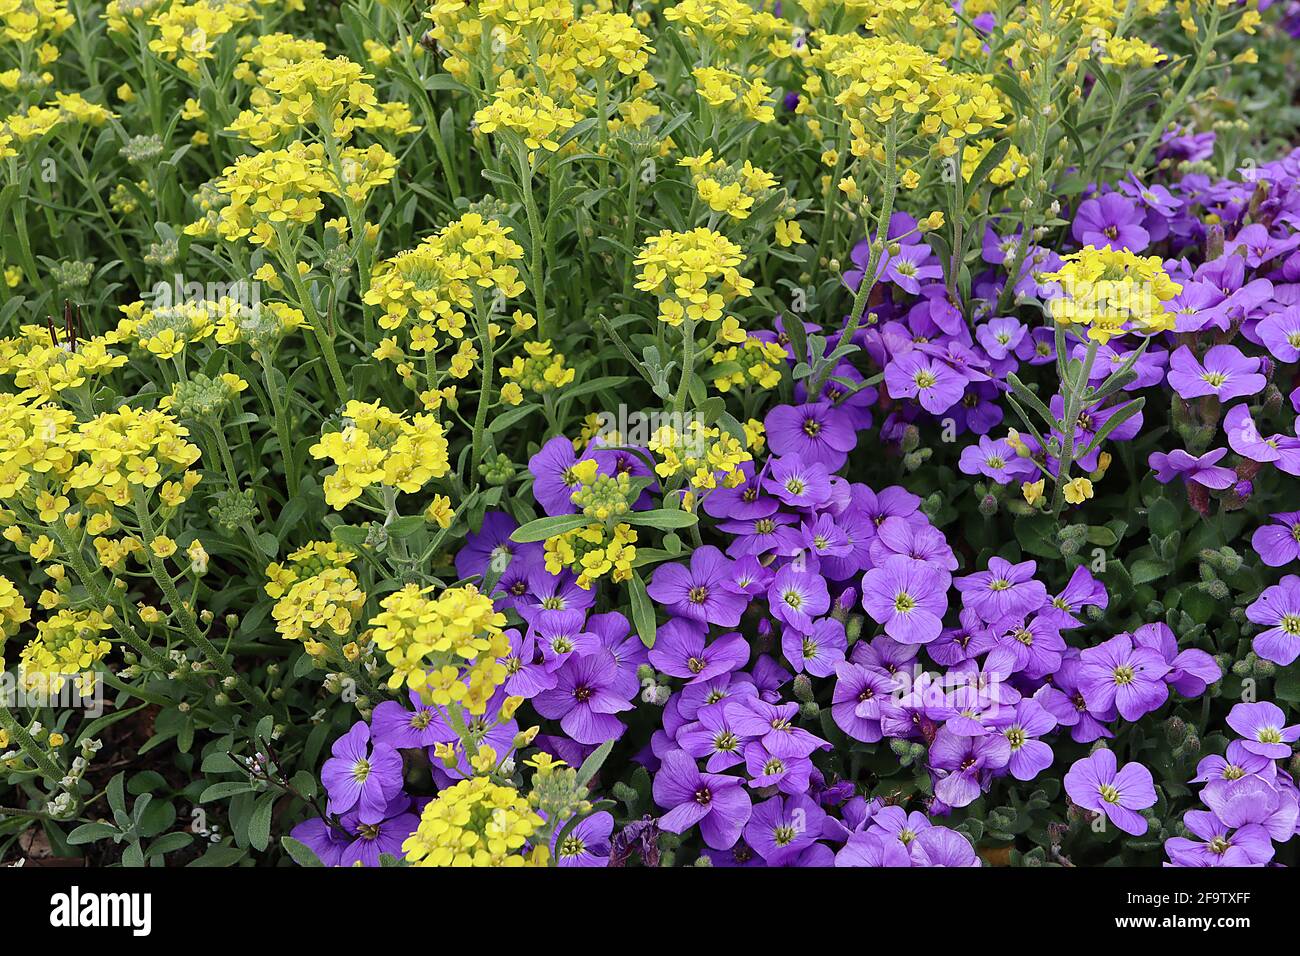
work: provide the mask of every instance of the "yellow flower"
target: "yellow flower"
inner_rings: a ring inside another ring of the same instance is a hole
[[[1033,482],[1023,482],[1021,488],[1025,500],[1031,507],[1037,505],[1044,497],[1045,479],[1040,479]]]
[[[1079,504],[1093,497],[1093,489],[1092,482],[1084,477],[1077,477],[1066,483],[1063,490],[1065,499],[1069,504]]]
[[[150,550],[156,557],[165,559],[176,553],[177,546],[174,540],[167,536],[163,535],[157,535],[149,544]]]

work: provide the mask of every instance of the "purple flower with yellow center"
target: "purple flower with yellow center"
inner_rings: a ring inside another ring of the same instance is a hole
[[[897,686],[897,679],[893,676],[862,664],[842,661],[835,665],[836,681],[832,699],[832,716],[838,726],[849,736],[862,742],[873,743],[882,739],[881,718],[892,707],[892,696]]]
[[[561,617],[568,612],[577,611],[583,612],[592,607],[595,601],[595,591],[581,588],[576,584],[576,578],[571,572],[565,571],[558,575],[553,575],[540,568],[530,573],[527,594],[516,606],[519,613],[532,627],[538,627],[550,618]]]
[[[1075,616],[1085,607],[1097,607],[1103,610],[1108,606],[1109,596],[1104,584],[1095,578],[1085,565],[1081,565],[1074,570],[1065,588],[1058,594],[1051,598],[1041,613],[1056,619],[1057,626],[1062,629],[1080,627],[1084,623]]]
[[[1014,711],[996,714],[993,718],[993,725],[1006,740],[1010,749],[1008,769],[1012,776],[1021,781],[1031,780],[1052,764],[1053,753],[1049,745],[1038,739],[1052,731],[1057,725],[1055,717],[1037,700],[1026,698],[1015,705]]]
[[[778,795],[755,805],[744,831],[745,841],[771,866],[779,866],[799,855],[820,837],[827,814],[816,802],[805,795],[785,797]]]
[[[830,471],[836,471],[846,463],[848,454],[857,445],[857,435],[848,417],[827,400],[795,406],[782,404],[770,410],[764,422],[768,443],[772,452],[779,456],[789,455],[801,461],[821,463]]]
[[[955,578],[954,585],[961,594],[964,606],[974,610],[982,620],[990,624],[996,624],[1012,616],[1025,617],[1039,610],[1047,600],[1046,586],[1034,579],[1037,563],[1032,560],[1014,564],[998,556],[990,558],[986,570]]]
[[[1279,469],[1293,475],[1300,475],[1300,439],[1280,434],[1264,437],[1259,431],[1247,405],[1243,404],[1232,407],[1224,417],[1223,427],[1231,448],[1240,455],[1251,460],[1262,463],[1275,463]]]
[[[774,576],[773,572],[751,555],[746,555],[732,562],[732,578],[723,585],[735,594],[751,597],[765,594]]]
[[[696,549],[691,556],[689,568],[677,563],[662,564],[656,570],[646,593],[671,613],[706,624],[711,623],[726,627],[735,627],[748,604],[748,598],[727,589],[724,585],[731,577],[731,562],[714,546],[705,546]]]
[[[658,819],[660,828],[669,832],[680,834],[698,824],[705,845],[717,850],[731,849],[739,839],[752,813],[752,803],[739,777],[700,772],[694,759],[680,749],[666,754],[653,781],[653,795],[657,804],[668,811]]]
[[[1027,327],[1013,317],[998,317],[981,324],[976,331],[976,337],[988,356],[996,361],[1004,360],[1014,353],[1028,332]]]
[[[385,819],[389,802],[401,792],[403,783],[403,759],[391,745],[372,741],[370,727],[363,721],[357,721],[348,732],[336,740],[331,749],[332,756],[324,762],[321,773],[322,782],[327,792],[329,813],[341,815],[356,808],[360,822],[375,824]]]
[[[884,627],[886,634],[904,644],[926,644],[938,638],[942,630],[942,618],[947,609],[947,587],[949,575],[924,562],[901,556],[890,557],[883,565],[865,572],[862,587],[862,605],[869,615]]]
[[[1244,356],[1239,349],[1231,345],[1216,345],[1209,349],[1199,362],[1189,346],[1182,346],[1171,355],[1167,382],[1184,399],[1213,395],[1223,402],[1238,397],[1253,395],[1263,390],[1267,383],[1265,376],[1259,372],[1260,359]]]
[[[557,827],[551,841],[551,851],[559,867],[605,867],[609,865],[610,843],[614,820],[611,814],[606,811],[598,811],[583,818],[571,827]]]
[[[1034,695],[1055,717],[1059,726],[1071,728],[1071,738],[1077,743],[1089,743],[1100,738],[1111,738],[1115,735],[1105,726],[1116,718],[1117,713],[1113,703],[1106,707],[1093,708],[1083,694],[1081,673],[1082,663],[1078,650],[1070,649],[1063,655],[1061,667],[1051,676],[1052,684],[1040,688]]]
[[[896,840],[891,839],[880,831],[873,830],[853,833],[835,856],[835,867],[911,867],[911,859],[906,849]]]
[[[1200,696],[1208,686],[1221,679],[1222,672],[1217,662],[1205,651],[1194,648],[1179,651],[1177,638],[1170,627],[1161,622],[1140,626],[1132,635],[1134,646],[1147,648],[1157,653],[1170,668],[1164,679],[1167,684],[1179,693],[1190,698]]]
[[[1191,779],[1191,783],[1203,783],[1210,787],[1218,787],[1250,775],[1257,775],[1269,782],[1276,777],[1277,765],[1271,758],[1250,752],[1242,741],[1233,740],[1229,743],[1224,755],[1208,755],[1197,764],[1197,775]]]
[[[1071,230],[1074,239],[1082,246],[1092,246],[1098,248],[1127,249],[1133,252],[1143,252],[1150,244],[1150,235],[1143,226],[1144,214],[1134,203],[1121,194],[1113,192],[1081,203],[1075,215]]]
[[[1178,477],[1212,490],[1223,490],[1233,486],[1238,479],[1235,470],[1217,464],[1227,453],[1227,448],[1218,448],[1195,457],[1180,448],[1169,453],[1153,452],[1148,459],[1148,464],[1155,471],[1158,482],[1166,484]]]
[[[925,410],[938,416],[959,402],[965,390],[966,382],[962,376],[945,363],[918,351],[913,351],[898,357],[889,363],[885,370],[885,381],[889,395],[896,400],[915,398]]]
[[[807,757],[816,749],[829,749],[829,743],[796,725],[799,709],[798,703],[773,704],[752,699],[730,703],[726,709],[727,715],[736,731],[759,742],[769,753],[784,757]]]
[[[712,517],[722,519],[751,520],[772,515],[778,510],[780,503],[774,498],[764,492],[759,481],[755,476],[753,462],[745,462],[740,466],[746,480],[734,488],[723,485],[713,489],[703,498],[702,509]]]
[[[675,617],[658,630],[656,641],[648,653],[649,662],[658,670],[669,675],[686,679],[691,683],[699,683],[743,668],[749,659],[750,649],[748,642],[738,633],[725,634],[706,646],[707,633],[706,626]]]
[[[599,638],[585,629],[586,615],[584,611],[572,610],[553,613],[542,619],[533,631],[542,654],[544,671],[553,674],[571,658],[591,654],[600,648]]]
[[[477,532],[468,532],[464,546],[456,553],[455,564],[458,577],[464,579],[492,572],[500,576],[510,567],[529,570],[542,563],[543,549],[539,543],[516,544],[509,536],[520,526],[512,516],[500,511],[490,511],[484,515],[482,526]]]
[[[1252,536],[1251,544],[1263,563],[1271,567],[1281,567],[1300,559],[1300,511],[1276,513],[1269,516],[1276,523],[1260,526]]]
[[[1007,484],[1032,477],[1037,470],[1033,462],[1026,458],[1021,458],[1005,439],[992,439],[986,434],[979,439],[978,445],[970,445],[963,449],[958,466],[963,473],[972,475],[981,474],[1001,484]]]
[[[530,699],[542,691],[555,687],[555,675],[547,669],[545,657],[539,660],[536,633],[530,629],[526,634],[521,635],[517,629],[509,629],[505,633],[510,642],[510,649],[506,656],[498,659],[505,668],[507,677],[503,686],[508,694]]]
[[[1164,846],[1172,865],[1181,867],[1262,866],[1272,859],[1275,851],[1267,830],[1259,824],[1248,824],[1237,829],[1228,826],[1211,811],[1190,810],[1183,817],[1184,824],[1189,832],[1199,839],[1176,837],[1167,840]]]
[[[529,459],[529,470],[534,479],[533,494],[539,505],[550,515],[572,514],[578,510],[571,500],[572,493],[578,489],[579,480],[572,470],[577,461],[572,442],[561,434],[551,439],[534,455]]]
[[[342,829],[352,837],[339,858],[337,865],[343,867],[357,866],[376,867],[381,866],[380,855],[387,854],[399,859],[404,856],[402,846],[405,841],[419,826],[419,818],[410,811],[410,799],[400,792],[390,803],[382,820],[371,822],[363,821],[359,812],[355,810],[342,816],[339,821]]]
[[[1036,614],[1028,618],[1009,618],[1010,623],[995,634],[996,646],[1011,654],[1015,672],[1023,672],[1028,678],[1041,678],[1056,671],[1060,665],[1066,645],[1055,619],[1049,615]]]
[[[785,629],[782,636],[782,650],[785,658],[797,673],[806,672],[816,677],[827,677],[834,672],[837,664],[844,661],[847,648],[847,638],[844,625],[838,620],[829,617],[817,620],[809,631],[805,632],[790,628]]]
[[[733,727],[725,707],[712,706],[698,710],[698,720],[685,725],[678,730],[675,738],[678,746],[694,758],[706,760],[706,771],[713,773],[721,772],[744,761],[744,748],[751,738]]]
[[[814,619],[827,611],[830,604],[829,594],[825,580],[817,573],[798,570],[795,564],[787,564],[778,571],[768,591],[768,604],[772,615],[786,625],[805,632],[811,629]]]
[[[548,719],[559,719],[563,731],[576,742],[591,745],[620,737],[626,727],[614,714],[633,709],[633,705],[616,692],[618,681],[618,665],[611,652],[601,647],[595,652],[569,660],[557,673],[557,683],[554,689],[543,692],[531,701],[538,713]]]
[[[1074,448],[1081,451],[1089,446],[1097,434],[1123,406],[1116,404],[1105,407],[1095,405],[1080,411],[1075,422]],[[1108,435],[1110,441],[1127,441],[1137,436],[1143,424],[1142,413],[1138,412],[1116,426]],[[1077,463],[1084,472],[1097,470],[1101,450],[1100,446],[1076,458]],[[1051,411],[1058,420],[1064,417],[1064,404],[1061,395],[1055,395],[1050,402]],[[1063,435],[1053,427],[1049,436],[1062,439]],[[1052,463],[1053,471],[1056,467],[1054,459]]]
[[[910,518],[917,515],[921,504],[921,498],[899,486],[890,486],[877,493],[864,484],[853,484],[852,489],[853,501],[877,529],[890,517]]]
[[[1171,668],[1159,653],[1145,647],[1135,647],[1132,637],[1121,633],[1100,645],[1082,650],[1079,675],[1080,688],[1091,710],[1104,710],[1113,704],[1124,720],[1133,721],[1161,706],[1169,695],[1164,678]]]
[[[767,476],[763,482],[763,487],[791,507],[813,509],[829,501],[831,494],[831,486],[829,473],[825,466],[815,462],[802,462],[792,458],[778,458],[771,461]]]
[[[1157,797],[1151,772],[1144,766],[1133,761],[1118,770],[1115,755],[1110,750],[1102,748],[1074,763],[1065,775],[1064,784],[1071,801],[1081,808],[1104,814],[1108,819],[1123,831],[1135,836],[1144,834],[1148,828],[1147,822],[1137,811],[1156,805]]]
[[[1243,738],[1243,745],[1249,752],[1273,759],[1285,759],[1292,754],[1291,744],[1300,738],[1300,725],[1284,726],[1285,720],[1283,712],[1277,705],[1270,702],[1242,703],[1235,704],[1227,718],[1227,724]]]
[[[385,700],[376,706],[371,717],[371,735],[373,740],[397,749],[412,749],[428,747],[457,739],[457,734],[446,722],[441,712],[436,706],[423,703],[418,693],[410,691],[409,698],[414,709],[409,709],[397,701]]]
[[[929,750],[929,767],[938,776],[934,786],[935,796],[951,807],[957,808],[967,806],[978,798],[983,788],[987,786],[994,773],[1008,766],[1011,752],[1007,738],[999,734],[969,736],[957,734],[944,727],[939,730]]]
[[[1258,338],[1278,361],[1286,363],[1294,363],[1300,360],[1300,306],[1291,306],[1282,311],[1270,314],[1260,321],[1255,331]]]
[[[1300,815],[1300,798],[1293,786],[1289,788],[1278,787],[1281,777],[1268,781],[1258,776],[1248,776],[1236,780],[1205,788],[1201,795],[1204,803],[1229,827],[1239,827],[1254,824],[1262,825],[1272,838],[1281,842],[1286,842],[1297,833],[1296,825]]]
[[[897,253],[887,254],[881,270],[881,278],[914,295],[921,293],[921,282],[944,278],[942,269],[928,246],[923,244],[901,245]]]
[[[1300,575],[1285,575],[1277,585],[1267,587],[1245,611],[1249,620],[1266,628],[1254,637],[1253,648],[1261,658],[1282,666],[1291,665],[1300,655]]]
[[[883,566],[892,556],[899,555],[923,562],[941,571],[952,572],[958,568],[957,559],[943,534],[927,522],[918,520],[890,517],[881,524],[870,544],[869,551],[872,565]],[[944,581],[943,590],[947,590],[949,581]]]
[[[612,653],[619,668],[619,695],[630,698],[636,695],[641,686],[637,676],[637,668],[648,661],[647,649],[637,634],[633,633],[629,622],[625,616],[617,611],[591,615],[587,623],[587,630],[596,635],[601,644]]]
[[[760,556],[779,548],[783,539],[782,529],[797,522],[796,516],[784,513],[778,513],[750,519],[720,521],[717,529],[727,534],[735,536],[727,548],[727,555],[738,560]]]
[[[792,795],[806,793],[815,768],[808,757],[774,754],[758,740],[754,740],[745,745],[745,770],[749,777],[748,786],[756,790],[776,787],[780,792]]]

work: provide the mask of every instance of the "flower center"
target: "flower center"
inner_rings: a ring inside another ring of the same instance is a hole
[[[1011,586],[1011,582],[1004,578],[997,578],[990,581],[988,587],[990,591],[999,592],[1009,589]]]
[[[688,669],[694,674],[700,674],[706,666],[706,661],[697,657],[692,657],[687,661]]]
[[[585,843],[580,837],[569,835],[563,842],[560,848],[560,855],[566,857],[575,857],[581,855],[585,849]]]
[[[709,593],[708,588],[703,586],[696,586],[689,591],[688,598],[691,603],[696,604],[702,604],[707,600]]]
[[[1026,740],[1024,732],[1021,728],[1014,727],[1007,730],[1005,736],[1013,750],[1017,750],[1022,748]]]
[[[421,710],[414,713],[410,721],[410,725],[413,729],[422,730],[426,729],[429,725],[431,720],[431,715],[429,711],[425,710]]]
[[[1257,733],[1257,741],[1269,744],[1277,744],[1282,743],[1282,736],[1280,731],[1276,728],[1262,728]]]
[[[739,742],[737,737],[731,731],[723,731],[714,739],[714,749],[720,752],[730,752],[736,750]]]
[[[364,758],[360,758],[354,765],[352,769],[352,774],[354,779],[357,783],[362,784],[366,781],[371,769],[369,761]]]
[[[998,469],[1005,467],[1005,461],[1000,455],[994,455],[987,458],[987,463],[991,468]]]
[[[770,518],[756,520],[754,527],[757,534],[766,535],[771,534],[775,528],[775,522]]]
[[[817,420],[809,418],[805,420],[802,427],[805,434],[811,437],[817,436],[822,428],[822,424]]]
[[[573,693],[574,699],[580,702],[587,702],[593,696],[593,692],[592,688],[584,686],[580,686],[575,688]]]
[[[803,602],[802,595],[796,591],[787,591],[782,596],[785,603],[791,608],[796,610],[800,608]]]
[[[1205,382],[1215,388],[1222,386],[1226,380],[1227,376],[1220,372],[1207,372],[1202,377]]]
[[[545,597],[541,602],[542,609],[555,610],[563,610],[565,605],[564,599],[558,596]]]
[[[1225,837],[1221,836],[1217,836],[1209,842],[1208,847],[1210,851],[1218,855],[1223,855],[1231,846],[1231,842]]]
[[[786,483],[785,487],[788,492],[794,495],[804,495],[806,486],[803,481],[797,478],[791,478]]]
[[[917,605],[915,600],[912,596],[905,592],[901,592],[895,597],[894,606],[897,613],[907,613],[915,609]]]
[[[1109,784],[1103,784],[1099,786],[1099,794],[1106,803],[1117,804],[1120,798],[1120,793],[1117,788]]]
[[[777,846],[786,846],[793,842],[797,836],[797,831],[793,826],[787,825],[777,826],[773,833],[774,840]]]
[[[931,371],[925,370],[918,370],[914,376],[914,383],[920,389],[926,389],[934,386],[937,380],[935,375]]]
[[[1114,681],[1116,685],[1121,686],[1131,684],[1135,677],[1134,669],[1128,665],[1120,665],[1114,669]]]
[[[694,798],[697,803],[703,806],[707,806],[711,803],[712,795],[710,790],[706,787],[701,787],[695,791]]]
[[[1281,628],[1286,634],[1294,636],[1300,635],[1300,614],[1289,614],[1282,617],[1280,624]]]

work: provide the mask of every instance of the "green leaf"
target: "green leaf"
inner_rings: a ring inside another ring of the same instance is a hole
[[[311,868],[321,868],[323,864],[313,850],[305,844],[289,836],[281,836],[281,843],[288,854],[299,866]]]
[[[67,837],[67,843],[74,845],[92,843],[110,836],[118,832],[112,825],[105,823],[86,823],[75,828]]]
[[[199,796],[198,803],[205,803],[254,791],[253,785],[246,781],[220,781],[205,788]]]
[[[591,754],[584,760],[578,771],[576,783],[580,787],[586,786],[594,777],[612,750],[615,741],[611,738],[603,743]]]
[[[531,521],[512,532],[511,539],[518,543],[526,543],[542,541],[565,532],[577,529],[591,523],[591,519],[583,514],[542,517]]]
[[[1137,586],[1158,580],[1168,575],[1170,569],[1163,563],[1152,559],[1142,558],[1133,562],[1130,571],[1133,585]]]
[[[633,623],[643,644],[647,647],[653,647],[656,635],[656,624],[655,613],[644,583],[638,572],[634,570],[629,581],[629,590]]]
[[[261,796],[255,805],[248,824],[248,839],[253,848],[260,851],[265,850],[269,844],[273,808],[279,793],[269,792]]]
[[[693,526],[699,521],[694,513],[679,510],[659,509],[651,511],[629,513],[623,517],[629,524],[650,527],[662,530],[678,529]]]
[[[1082,458],[1101,445],[1102,441],[1126,421],[1141,411],[1145,403],[1145,398],[1140,397],[1128,403],[1112,414],[1094,436],[1087,446],[1077,454],[1075,458]]]
[[[1161,498],[1152,504],[1148,513],[1148,526],[1153,536],[1159,539],[1163,539],[1179,530],[1180,520],[1178,509],[1169,499]]]

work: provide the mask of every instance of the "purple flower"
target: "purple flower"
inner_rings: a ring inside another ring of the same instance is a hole
[[[706,758],[706,771],[713,773],[720,772],[744,761],[743,749],[751,738],[735,730],[724,706],[710,706],[698,710],[698,720],[679,729],[676,735],[677,745],[693,757],[699,759]]]
[[[1254,650],[1261,658],[1283,666],[1291,665],[1300,655],[1300,575],[1285,575],[1279,583],[1264,590],[1260,595],[1246,610],[1248,620],[1268,628],[1255,636],[1253,643]]]
[[[862,742],[873,743],[882,739],[881,716],[891,708],[891,698],[897,686],[897,679],[891,675],[861,664],[843,661],[835,665],[836,681],[832,701],[832,716],[838,726],[849,736]]]
[[[1114,753],[1107,749],[1101,748],[1074,763],[1064,777],[1065,789],[1073,802],[1084,809],[1100,812],[1123,831],[1132,835],[1143,835],[1148,829],[1147,821],[1137,811],[1153,806],[1157,800],[1152,775],[1146,767],[1136,762],[1130,762],[1117,771],[1117,762]]]
[[[606,811],[598,811],[581,819],[559,839],[565,827],[558,827],[552,838],[551,849],[559,867],[605,867],[609,865],[610,839],[614,822],[612,815]]]
[[[954,733],[945,726],[939,730],[929,751],[929,767],[939,775],[933,790],[936,796],[950,807],[964,807],[973,802],[988,783],[994,772],[1007,767],[1012,752],[1007,738],[1001,735],[968,736]]]
[[[577,610],[552,612],[540,621],[534,633],[543,657],[543,669],[552,675],[571,659],[591,654],[600,648],[599,638],[585,630],[586,620],[585,612]]]
[[[1081,689],[1081,676],[1082,662],[1077,651],[1072,649],[1063,656],[1061,667],[1052,676],[1052,685],[1046,685],[1034,695],[1052,714],[1061,727],[1071,727],[1071,738],[1078,743],[1088,743],[1104,737],[1109,738],[1114,736],[1105,725],[1116,718],[1116,713],[1113,703],[1109,707],[1093,709],[1084,696]]]
[[[698,823],[706,846],[724,851],[735,845],[752,813],[751,801],[738,777],[700,772],[693,758],[678,749],[666,754],[653,783],[653,796],[658,805],[669,810],[658,820],[661,829],[680,834]]]
[[[886,518],[877,531],[869,546],[871,564],[882,567],[892,556],[899,555],[919,561],[943,572],[950,572],[958,569],[958,562],[944,535],[922,518],[914,516],[908,518],[892,517]],[[947,590],[950,583],[950,576],[944,580],[943,590]]]
[[[542,692],[532,702],[538,713],[547,719],[560,719],[561,727],[568,736],[582,744],[598,744],[619,737],[625,728],[615,714],[633,709],[633,705],[615,692],[618,682],[618,664],[611,652],[603,647],[593,653],[571,659],[557,672],[557,684],[554,689]]]
[[[1300,725],[1284,726],[1285,720],[1283,712],[1277,705],[1270,702],[1242,703],[1235,704],[1227,718],[1227,724],[1242,737],[1245,749],[1260,756],[1276,759],[1284,759],[1290,756],[1292,751],[1290,744],[1300,738]]]
[[[331,749],[332,756],[324,762],[321,773],[322,782],[328,794],[328,811],[333,814],[343,814],[357,807],[360,822],[372,824],[384,821],[389,802],[402,791],[403,769],[402,758],[391,745],[371,741],[370,727],[363,721],[357,721],[347,733],[336,740]]]
[[[534,477],[533,490],[534,497],[548,515],[572,514],[578,510],[571,500],[572,493],[577,489],[579,483],[571,468],[577,461],[572,442],[561,434],[549,440],[529,461],[529,470]]]
[[[960,455],[959,468],[964,474],[982,474],[1002,485],[1034,475],[1036,468],[1029,459],[1021,458],[1005,439],[992,439],[985,435],[980,438],[978,445],[967,446]]]
[[[1167,381],[1183,399],[1212,395],[1223,401],[1238,397],[1253,395],[1262,390],[1268,382],[1265,376],[1259,373],[1260,359],[1245,356],[1233,345],[1216,345],[1209,349],[1202,360],[1198,362],[1189,346],[1182,346],[1171,355]]]
[[[1223,490],[1234,485],[1237,480],[1236,471],[1216,464],[1227,452],[1227,448],[1219,448],[1194,457],[1184,450],[1177,449],[1169,453],[1154,452],[1149,456],[1148,464],[1156,473],[1156,479],[1165,485],[1177,477],[1213,490]]]
[[[659,565],[646,592],[671,613],[706,624],[711,623],[726,627],[736,627],[748,603],[747,597],[733,592],[723,585],[732,578],[731,563],[715,546],[704,546],[695,550],[691,556],[689,569],[681,564],[671,563]]]
[[[1260,433],[1247,405],[1241,404],[1230,409],[1224,417],[1223,428],[1232,449],[1240,455],[1260,463],[1275,463],[1279,469],[1294,475],[1300,475],[1300,440],[1277,433],[1266,438]]]
[[[309,847],[325,867],[338,867],[344,853],[352,844],[352,836],[340,827],[335,827],[319,817],[315,817],[297,824],[291,831],[290,836]]]
[[[457,734],[446,722],[440,710],[435,706],[423,703],[418,693],[412,691],[408,696],[415,710],[409,709],[397,701],[387,700],[376,705],[371,718],[371,735],[374,741],[387,745],[395,749],[412,749],[428,747],[457,739]]]
[[[823,401],[795,406],[781,404],[769,411],[764,423],[769,445],[774,454],[780,456],[789,455],[800,461],[824,464],[828,471],[836,471],[846,463],[848,453],[857,445],[857,436],[849,418],[828,401]]]
[[[706,646],[707,629],[703,626],[685,619],[674,618],[659,629],[654,647],[650,649],[648,656],[651,664],[660,671],[671,676],[688,679],[689,683],[702,683],[724,674],[739,670],[747,663],[750,653],[749,644],[742,635],[735,633],[725,635]]]
[[[914,866],[923,867],[980,867],[981,864],[971,843],[962,833],[942,826],[932,826],[918,833],[912,844],[910,852]]]
[[[829,594],[825,580],[819,574],[799,570],[795,564],[787,564],[778,571],[768,591],[768,603],[772,615],[785,624],[799,631],[806,632],[811,630],[814,618],[821,616],[828,610],[830,603]]]
[[[998,556],[990,557],[987,570],[956,578],[953,584],[962,595],[963,604],[977,613],[982,620],[990,624],[996,624],[1011,616],[1026,617],[1041,608],[1047,599],[1046,586],[1033,578],[1037,564],[1032,559],[1015,565]]]
[[[1185,814],[1183,820],[1186,827],[1200,841],[1176,836],[1166,841],[1165,848],[1172,865],[1183,867],[1245,866],[1262,866],[1274,857],[1274,848],[1267,831],[1260,824],[1249,824],[1234,831],[1211,811],[1190,810]]]
[[[1292,306],[1282,311],[1273,313],[1261,320],[1256,328],[1256,335],[1278,361],[1286,363],[1294,363],[1300,360],[1300,306]]]
[[[779,866],[800,854],[820,837],[827,814],[816,802],[804,795],[785,797],[778,795],[754,806],[750,819],[744,830],[745,842],[771,866]]]
[[[748,786],[757,790],[774,787],[781,792],[793,795],[807,792],[814,768],[809,757],[773,754],[761,741],[754,740],[747,744],[744,751],[746,772],[749,776]]]
[[[906,644],[926,644],[938,638],[942,630],[942,618],[947,609],[947,573],[923,562],[900,556],[890,557],[881,567],[872,568],[864,575],[862,603],[868,614],[885,628],[885,632],[893,639]]]
[[[847,648],[847,639],[844,625],[839,621],[830,617],[817,620],[807,632],[787,628],[782,634],[782,650],[785,658],[797,673],[806,672],[817,677],[826,677],[835,672],[836,665],[844,661]]]
[[[1121,194],[1112,192],[1098,198],[1087,200],[1080,204],[1072,225],[1072,235],[1081,245],[1101,248],[1126,249],[1136,252],[1143,252],[1149,245],[1150,235],[1142,226],[1144,216],[1134,203]]]
[[[1079,677],[1081,691],[1091,710],[1105,710],[1113,704],[1125,720],[1133,721],[1161,706],[1169,695],[1164,679],[1170,668],[1158,652],[1142,647],[1136,647],[1128,634],[1120,634],[1098,646],[1082,650]]]
[[[722,519],[752,520],[772,516],[781,504],[774,498],[764,493],[754,474],[753,462],[745,462],[740,466],[746,480],[734,488],[723,485],[711,490],[703,499],[703,509],[710,516]]]
[[[1105,586],[1093,576],[1086,566],[1081,565],[1074,570],[1065,588],[1048,602],[1042,613],[1055,618],[1059,628],[1064,629],[1082,626],[1082,622],[1075,616],[1086,606],[1097,607],[1104,610],[1108,605],[1109,597]]]
[[[913,351],[895,358],[885,369],[885,381],[889,395],[894,399],[915,398],[925,410],[938,416],[960,401],[965,389],[965,379],[945,363],[917,351]]]
[[[584,612],[594,604],[596,595],[594,590],[583,589],[576,584],[576,577],[566,570],[559,575],[552,575],[543,568],[537,568],[529,574],[527,595],[515,606],[524,620],[536,628],[551,618],[562,618],[567,612],[576,611]]]
[[[835,867],[910,867],[912,863],[908,850],[898,841],[877,830],[853,833],[835,857]]]
[[[800,508],[815,508],[829,501],[831,494],[831,485],[828,471],[824,465],[814,462],[805,463],[794,458],[778,458],[771,461],[768,476],[764,479],[763,487],[789,506]]]
[[[887,254],[881,268],[883,281],[891,282],[905,291],[914,295],[920,293],[922,280],[943,279],[942,269],[931,252],[929,246],[923,244],[901,245],[897,254]]]
[[[1141,626],[1133,633],[1132,638],[1135,647],[1144,647],[1156,652],[1170,668],[1163,680],[1183,696],[1196,697],[1203,693],[1209,685],[1221,680],[1222,672],[1216,661],[1205,651],[1193,647],[1179,652],[1177,639],[1169,625],[1160,622]]]
[[[1253,548],[1258,554],[1263,563],[1271,567],[1281,567],[1300,559],[1300,511],[1276,513],[1269,516],[1278,523],[1262,526],[1254,532],[1251,542]]]
[[[409,811],[411,799],[400,793],[389,805],[382,820],[375,822],[363,822],[359,812],[355,810],[342,816],[339,822],[345,833],[350,834],[352,838],[342,852],[337,865],[344,867],[359,865],[370,867],[381,866],[380,855],[385,854],[400,858],[404,855],[402,847],[405,841],[418,827],[419,819],[415,814]]]
[[[798,703],[773,704],[751,698],[730,703],[726,709],[728,717],[737,732],[747,737],[755,738],[769,753],[783,757],[807,757],[816,749],[828,749],[830,744],[798,726],[794,722],[800,712]]]
[[[976,331],[976,338],[990,358],[996,361],[1004,360],[1015,351],[1027,334],[1027,327],[1018,320],[1011,317],[992,318],[978,327]]]
[[[1057,721],[1044,706],[1035,699],[1022,699],[1016,706],[1013,713],[995,716],[994,725],[1005,738],[1010,748],[1009,771],[1017,780],[1026,781],[1033,779],[1051,764],[1053,757],[1052,749],[1038,738],[1055,729]]]
[[[520,526],[512,516],[500,511],[491,511],[486,513],[479,531],[467,533],[464,545],[456,555],[455,564],[457,575],[463,579],[485,574],[491,571],[499,575],[511,567],[518,567],[521,571],[542,564],[543,547],[538,543],[521,544],[511,541],[510,534]]]

